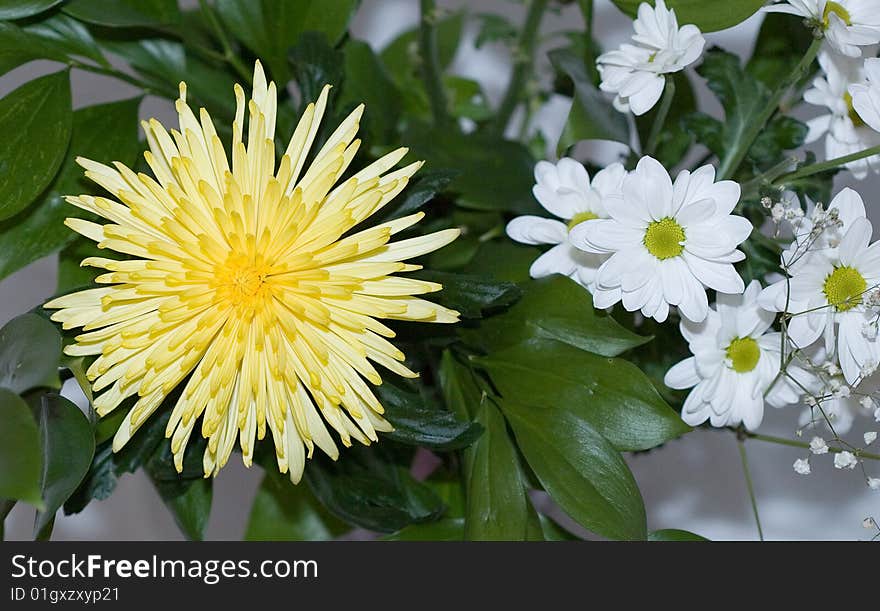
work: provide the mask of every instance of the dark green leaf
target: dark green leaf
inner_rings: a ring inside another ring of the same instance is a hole
[[[523,484],[516,450],[509,436],[504,419],[494,404],[485,399],[477,411],[476,421],[484,427],[484,433],[465,453],[464,477],[466,489],[465,539],[470,540],[525,540],[531,506]]]
[[[415,72],[420,62],[417,51],[418,39],[418,28],[414,28],[401,34],[385,47],[380,56],[392,77],[405,80],[415,76]],[[456,55],[464,23],[464,13],[456,12],[443,18],[436,23],[438,62],[442,71],[448,68]]]
[[[305,470],[305,477],[312,491],[322,504],[335,515],[351,524],[379,532],[395,532],[411,524],[433,521],[442,515],[444,505],[430,487],[413,479],[406,469],[387,460],[380,448],[349,448],[336,463],[320,457],[313,459]]]
[[[696,100],[692,86],[686,72],[682,71],[671,76],[675,85],[675,95],[665,123],[652,156],[659,160],[664,166],[671,169],[679,163],[687,152],[693,140],[691,134],[687,132],[682,122],[685,116],[695,111],[696,107]],[[643,149],[647,145],[651,130],[658,119],[659,105],[647,113],[635,119]]]
[[[254,500],[244,540],[253,541],[300,541],[331,540],[351,529],[330,513],[317,501],[306,484],[294,485],[274,469],[267,469]]]
[[[448,186],[460,172],[453,170],[444,170],[421,170],[410,182],[402,194],[400,204],[389,206],[390,212],[383,219],[388,220],[402,217],[420,210],[424,205],[432,200]]]
[[[611,103],[595,86],[585,65],[583,57],[577,55],[570,49],[558,49],[547,53],[556,70],[570,77],[574,86],[574,100],[557,148],[560,154],[582,140],[610,140],[629,145],[630,141],[628,124],[624,115],[614,109]]]
[[[152,479],[157,491],[174,518],[181,531],[188,540],[197,541],[203,540],[210,515],[213,495],[213,478],[200,478],[178,481],[180,482]]]
[[[508,239],[485,242],[478,244],[476,252],[464,269],[468,273],[491,276],[500,280],[522,283],[530,280],[529,268],[534,261],[542,252],[537,248],[516,243]],[[462,236],[455,242],[463,242],[467,236]]]
[[[41,456],[39,431],[29,406],[16,394],[5,388],[0,388],[0,459],[0,498],[22,500],[36,506],[39,510],[44,508],[40,487]]]
[[[693,24],[700,28],[704,32],[712,32],[730,28],[744,21],[753,15],[765,4],[767,0],[667,0],[666,4],[670,9],[674,9],[680,25]],[[639,5],[646,0],[612,0],[622,11],[631,16],[636,16]]]
[[[710,541],[707,539],[694,533],[688,531],[675,529],[664,529],[651,532],[648,536],[648,541],[654,541],[681,542]]]
[[[62,163],[69,143],[72,117],[68,71],[62,71],[30,81],[9,94],[0,101],[0,131],[4,136],[0,143],[0,175],[6,177],[0,185],[0,220],[10,218],[28,206],[51,182]]]
[[[64,52],[50,45],[13,24],[0,22],[0,76],[17,67],[30,61],[38,59],[49,59],[59,61],[63,61],[67,58]]]
[[[47,394],[42,396],[42,404],[40,414],[40,432],[42,452],[42,471],[40,483],[45,510],[37,513],[34,528],[35,537],[41,533],[53,520],[57,511],[76,489],[88,471],[94,454],[95,442],[91,426],[86,417],[75,404],[57,394]]]
[[[53,324],[38,314],[24,314],[13,319],[0,329],[0,386],[19,394],[36,387],[52,387],[56,388],[60,386],[57,371],[61,354],[61,337]]]
[[[149,27],[160,28],[174,25],[180,22],[180,12],[176,0],[115,0],[111,3],[104,0],[70,0],[63,6],[63,11],[75,18],[85,22],[103,26],[116,27]]]
[[[612,539],[645,539],[647,535],[645,508],[636,482],[619,452],[585,420],[573,411],[555,408],[537,408],[520,405],[513,400],[503,400],[501,406],[514,431],[518,444],[530,466],[545,489],[566,513],[584,527],[596,533]]]
[[[477,49],[488,43],[500,43],[509,44],[515,41],[518,35],[518,29],[505,17],[501,15],[492,13],[480,13],[475,16],[480,24],[478,32],[474,44]]]
[[[333,85],[343,82],[345,74],[344,54],[332,47],[324,33],[309,31],[300,35],[295,46],[290,51],[289,58],[293,66],[294,78],[300,90],[301,96],[304,103],[311,102],[317,99],[324,86],[328,84]],[[382,109],[375,109],[377,113]]]
[[[403,390],[387,381],[374,389],[385,410],[384,416],[396,429],[383,436],[405,444],[423,446],[442,451],[451,451],[469,446],[481,433],[481,427],[465,420],[461,420],[452,412],[428,404],[420,394]]]
[[[49,18],[29,25],[24,28],[27,33],[39,39],[46,45],[56,49],[68,56],[75,56],[89,59],[98,64],[109,67],[109,63],[103,55],[88,29],[81,23],[61,13],[58,13]]]
[[[0,279],[38,259],[62,248],[75,241],[78,235],[64,225],[64,219],[69,216],[85,216],[83,212],[63,200],[64,195],[78,195],[84,193],[102,193],[100,188],[83,177],[83,169],[74,161],[77,156],[108,164],[116,160],[131,167],[141,146],[137,139],[137,116],[140,98],[81,108],[74,112],[70,151],[50,189],[40,201],[14,217],[0,223]],[[84,274],[94,275],[93,270],[83,270]]]
[[[464,537],[464,518],[446,518],[433,522],[411,525],[382,538],[386,541],[461,541]]]
[[[23,18],[38,14],[47,10],[53,6],[60,3],[63,0],[0,0],[0,20],[10,20]]]
[[[522,294],[522,290],[514,283],[496,280],[488,276],[480,276],[443,272],[419,272],[413,276],[423,280],[440,283],[444,287],[441,291],[432,296],[432,300],[444,306],[458,311],[463,318],[481,318],[484,311],[509,305],[517,301]]]
[[[344,46],[344,68],[345,80],[339,102],[342,107],[355,106],[361,103],[365,104],[366,108],[362,123],[364,130],[368,137],[367,141],[370,146],[393,141],[394,132],[400,113],[400,94],[394,82],[370,46],[366,42],[351,40]]]
[[[582,287],[566,276],[555,275],[550,277],[527,282],[523,286],[523,297],[507,311],[482,321],[478,330],[464,332],[465,339],[488,351],[492,351],[511,346],[531,338],[556,340],[590,352],[605,356],[616,356],[627,350],[647,343],[652,338],[639,336],[621,326],[610,316],[594,308],[590,294]]]
[[[773,88],[791,73],[804,56],[813,41],[813,34],[810,28],[805,27],[802,21],[785,14],[768,13],[764,18],[751,58],[747,65],[747,71],[769,88]],[[805,78],[809,78],[809,72]]]
[[[486,369],[505,401],[512,400],[535,409],[571,413],[588,423],[620,450],[645,450],[658,446],[691,430],[661,397],[646,376],[635,366],[625,360],[604,358],[558,342],[533,340],[474,360],[476,364]]]
[[[97,248],[95,243],[83,237],[76,237],[73,242],[59,253],[58,284],[56,290],[59,294],[70,292],[74,289],[91,285],[96,277],[104,272],[100,268],[82,267],[80,262],[91,256],[106,256],[106,251]]]
[[[475,80],[454,75],[444,75],[443,81],[448,97],[449,111],[455,117],[468,119],[480,123],[492,117],[493,111],[479,82]]]
[[[472,373],[469,368],[458,361],[448,349],[442,354],[439,372],[439,379],[444,401],[448,409],[455,413],[460,419],[473,419],[476,415],[478,409],[482,402],[482,392],[475,381]]]
[[[700,112],[694,112],[684,116],[681,121],[682,125],[686,131],[693,135],[697,142],[701,143],[713,153],[720,157],[724,154],[727,144],[724,123],[715,118]]]
[[[335,46],[346,32],[350,20],[359,0],[218,0],[215,6],[228,30],[247,47],[266,62],[275,79],[281,83],[286,83],[289,77],[287,62],[287,50],[295,45],[303,32],[319,32],[325,35],[331,46]]]
[[[786,151],[796,149],[803,145],[809,130],[807,125],[791,117],[777,116],[769,123],[757,138],[749,151],[748,157],[756,165],[759,170],[766,170],[777,164]]]

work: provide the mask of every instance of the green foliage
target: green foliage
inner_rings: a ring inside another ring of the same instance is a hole
[[[17,394],[39,387],[47,387],[56,388],[60,386],[57,373],[58,364],[61,356],[61,337],[53,325],[43,317],[35,314],[24,314],[12,320],[0,329],[0,388],[5,388]]]
[[[44,509],[40,485],[41,473],[40,433],[29,407],[17,394],[5,388],[0,387],[0,420],[4,424],[0,429],[0,498],[22,500],[35,506],[39,509]]]
[[[689,24],[694,24],[704,32],[711,32],[726,29],[735,26],[753,15],[765,4],[767,0],[667,0],[666,4],[670,9],[674,9],[680,25]],[[635,16],[639,6],[644,0],[612,0],[616,6],[629,15]]]
[[[661,542],[691,542],[708,541],[708,539],[694,533],[688,531],[675,529],[664,529],[651,532],[648,536],[648,541]]]
[[[24,18],[44,12],[55,5],[59,4],[63,0],[0,0],[0,19],[5,20],[11,20]]]
[[[68,0],[63,7],[64,12],[79,20],[101,26],[116,27],[146,27],[161,28],[178,24],[180,20],[180,13],[176,0],[116,0],[110,3],[100,0]]]
[[[747,65],[748,72],[769,88],[776,86],[781,80],[788,76],[806,53],[813,40],[813,35],[809,28],[804,27],[801,21],[785,14],[767,13],[764,18],[751,58]]]
[[[683,122],[685,117],[696,111],[696,99],[691,82],[685,71],[671,75],[675,86],[675,95],[664,125],[665,129],[661,132],[656,148],[651,154],[666,167],[672,169],[682,160],[693,142],[693,137],[685,128]],[[659,118],[659,105],[644,115],[635,119],[643,149],[647,145],[651,129]]]

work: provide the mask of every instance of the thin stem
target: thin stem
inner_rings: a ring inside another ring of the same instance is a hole
[[[107,68],[85,63],[75,60],[71,60],[67,63],[72,68],[112,77],[121,80],[141,89],[146,93],[150,93],[165,97],[173,98],[177,97],[178,93],[176,89],[170,87],[161,89],[157,89],[153,84],[149,84],[134,76],[112,68]]]
[[[578,0],[578,2],[580,9],[585,21],[585,32],[587,40],[589,42],[592,38],[594,19],[594,4],[593,0]]]
[[[804,449],[811,449],[808,443],[779,437],[753,433],[748,432],[744,432],[743,435],[749,439]],[[880,455],[856,450],[851,452],[861,458],[880,461]],[[834,447],[829,447],[828,450],[831,453],[840,453],[844,451],[850,451]]]
[[[650,156],[655,153],[662,132],[672,105],[676,90],[676,86],[673,77],[667,76],[665,80],[665,89],[659,110],[652,127],[647,143],[644,154]]]
[[[760,541],[764,541],[764,537],[752,480],[748,463],[743,436],[739,435],[737,441],[742,465],[752,509]]]
[[[787,78],[783,80],[773,93],[764,110],[749,126],[745,136],[725,157],[722,161],[718,174],[719,180],[730,179],[742,163],[751,147],[768,122],[777,112],[784,96],[800,79],[815,59],[823,43],[823,39],[819,38],[814,40],[804,56]]]
[[[220,43],[223,49],[223,59],[229,63],[246,82],[250,82],[252,75],[234,51],[225,30],[220,22],[214,9],[206,0],[199,0],[200,11],[205,15]]]
[[[548,0],[532,0],[518,41],[514,49],[514,67],[510,82],[503,97],[493,124],[493,128],[496,133],[503,133],[520,101],[520,97],[533,65],[537,34]]]
[[[880,154],[880,146],[876,146],[859,152],[806,166],[792,173],[783,176],[773,183],[780,186],[830,170],[842,167],[854,161]]]
[[[437,11],[434,0],[420,0],[421,17],[420,22],[419,46],[422,63],[422,74],[428,95],[435,124],[439,126],[449,122],[447,99],[439,64],[435,23],[437,19]]]

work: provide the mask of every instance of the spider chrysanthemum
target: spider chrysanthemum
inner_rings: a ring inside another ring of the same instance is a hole
[[[176,104],[181,130],[168,133],[156,119],[143,123],[149,148],[144,156],[156,179],[116,163],[112,167],[79,158],[88,176],[117,199],[80,195],[67,201],[110,222],[104,225],[77,218],[67,218],[66,225],[107,249],[130,256],[117,259],[90,257],[81,264],[107,270],[95,280],[105,286],[63,296],[45,304],[65,329],[83,327],[67,354],[97,356],[87,372],[97,394],[93,405],[102,417],[118,408],[128,396],[137,398],[115,435],[112,448],[118,451],[186,378],[166,428],[178,471],[182,466],[185,449],[197,423],[208,443],[202,460],[206,477],[222,469],[238,440],[245,464],[252,463],[255,440],[271,431],[279,468],[297,483],[316,446],[335,459],[339,452],[329,429],[335,430],[344,446],[377,440],[377,432],[392,429],[369,385],[383,382],[374,363],[405,377],[417,376],[401,362],[405,355],[387,340],[395,333],[378,319],[456,323],[458,313],[417,297],[440,289],[440,284],[394,275],[420,268],[403,262],[442,247],[458,237],[457,228],[392,242],[393,236],[421,220],[422,212],[352,231],[401,192],[421,162],[390,172],[407,151],[398,149],[341,182],[359,147],[356,135],[363,106],[351,113],[306,164],[326,106],[329,86],[307,107],[279,163],[275,159],[276,89],[256,62],[252,99],[246,104],[244,90],[237,84],[230,164],[207,111],[201,109],[198,119],[187,104],[185,83]],[[245,108],[249,115],[245,143]]]

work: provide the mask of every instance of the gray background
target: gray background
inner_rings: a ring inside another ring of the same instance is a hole
[[[646,502],[650,528],[685,528],[714,539],[752,539],[756,534],[735,440],[729,433],[698,431],[649,453],[628,458]],[[813,474],[807,478],[796,475],[791,466],[795,459],[806,455],[806,451],[750,441],[747,446],[765,533],[771,539],[860,539],[873,535],[860,526],[866,516],[880,517],[880,493],[868,490],[858,471],[835,471],[828,456],[813,458]],[[57,517],[54,539],[179,539],[179,532],[148,480],[141,473],[122,477],[114,494],[105,501],[93,502],[80,515]],[[233,459],[216,480],[213,509],[207,534],[210,539],[238,539],[243,534],[251,500],[261,476],[258,468],[248,470]],[[57,265],[55,257],[46,257],[0,282],[0,323],[41,303],[54,290]],[[419,13],[417,0],[365,0],[352,28],[354,35],[380,49],[402,31],[415,25]],[[454,72],[480,79],[493,102],[499,100],[510,71],[505,50],[489,47],[474,49],[472,29],[455,61]],[[72,80],[75,107],[129,97],[136,91],[113,79],[75,71]],[[597,0],[596,29],[606,49],[625,41],[631,33],[631,22],[606,0]],[[748,53],[761,18],[754,17],[734,29],[706,36],[710,42],[741,54]],[[441,6],[452,8],[467,6],[472,12],[501,12],[521,21],[524,10],[522,4],[504,0],[440,1]],[[550,142],[555,142],[568,111],[563,99],[553,99],[537,117]],[[0,97],[38,74],[53,71],[56,65],[37,61],[0,77]],[[769,410],[761,432],[791,437],[796,427],[799,410]],[[6,526],[8,539],[29,539],[33,522],[33,511],[21,503],[13,511]],[[582,19],[572,5],[557,14],[548,14],[543,25],[544,33],[582,28]],[[155,116],[169,126],[177,123],[170,102],[149,98],[140,106],[143,117]],[[864,196],[871,218],[877,222],[877,179],[855,184]],[[717,113],[718,105],[701,85],[701,107]],[[612,148],[595,145],[583,152],[590,156],[607,157]],[[866,429],[864,420],[854,426],[859,436]],[[880,465],[869,464],[873,475],[880,476]]]

